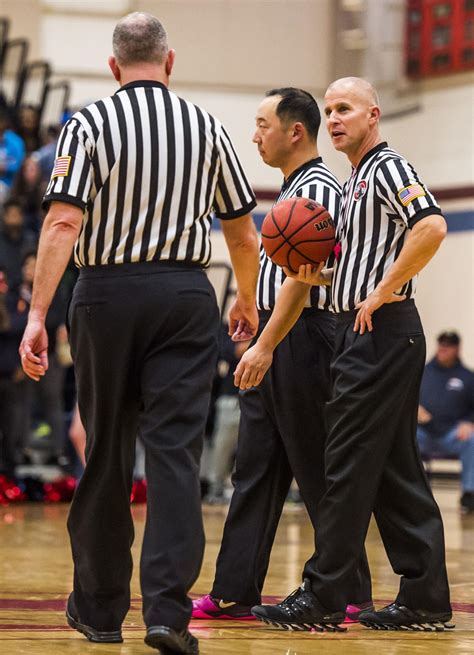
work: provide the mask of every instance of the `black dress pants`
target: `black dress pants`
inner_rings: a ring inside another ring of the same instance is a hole
[[[417,413],[419,389],[425,362],[425,341],[421,323],[413,300],[381,306],[373,316],[373,332],[361,335],[353,331],[355,311],[337,315],[335,355],[332,368],[333,382],[332,400],[328,405],[328,436],[325,456],[327,491],[320,505],[320,524],[318,534],[318,552],[306,563],[304,576],[310,578],[313,590],[324,607],[333,610],[343,610],[345,600],[345,583],[363,547],[370,519],[373,512],[389,559],[395,573],[402,577],[397,600],[410,608],[439,612],[447,611],[450,606],[442,520],[421,463],[416,440]]]
[[[259,603],[277,527],[293,477],[295,478],[317,535],[320,528],[318,504],[325,490],[324,473],[324,453],[326,434],[324,408],[330,393],[329,372],[334,343],[334,317],[328,312],[306,308],[297,322],[285,339],[276,348],[272,365],[259,386],[240,392],[241,415],[236,460],[236,468],[233,478],[234,489],[216,567],[215,579],[211,595],[251,606]],[[370,576],[366,559],[364,554],[347,585],[348,602],[362,602],[371,599]],[[270,312],[261,312],[259,334],[268,320]]]
[[[70,337],[77,379],[79,410],[86,429],[86,467],[73,500],[68,521],[74,564],[74,595],[81,621],[100,630],[118,630],[129,608],[132,567],[131,548],[134,532],[130,503],[136,436],[139,431],[146,453],[146,474],[148,486],[147,514],[141,559],[141,582],[144,617],[147,626],[162,624],[181,630],[189,623],[192,605],[187,593],[199,574],[204,547],[199,478],[199,463],[217,350],[218,310],[213,289],[203,270],[155,263],[144,263],[92,268],[81,271],[69,310]]]

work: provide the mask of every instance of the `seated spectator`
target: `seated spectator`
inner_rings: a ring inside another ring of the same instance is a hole
[[[18,419],[23,410],[19,405],[22,401],[18,386],[25,377],[22,372],[18,351],[19,346],[26,323],[26,317],[17,311],[15,297],[9,293],[8,277],[5,269],[0,267],[0,471],[9,477],[13,477],[15,466],[18,462],[19,451],[21,450],[23,437],[20,430]]]
[[[15,176],[20,167],[25,156],[25,146],[21,137],[10,128],[10,118],[8,108],[0,106],[0,205],[7,199]]]
[[[462,464],[462,485],[461,508],[463,512],[474,512],[474,373],[465,367],[460,360],[460,336],[455,332],[443,332],[438,337],[438,345],[435,357],[426,365],[421,387],[417,437],[422,456],[429,458],[434,455],[439,456],[458,456]]]
[[[39,148],[41,145],[39,134],[39,112],[37,108],[31,105],[25,105],[20,108],[18,116],[18,132],[24,141],[26,152],[31,153]]]
[[[43,145],[34,154],[35,158],[38,162],[40,167],[42,187],[45,189],[49,183],[54,166],[56,155],[56,151],[59,132],[59,127],[53,126],[49,126],[45,131],[43,139]]]
[[[24,211],[25,225],[26,230],[38,236],[41,228],[43,215],[42,204],[42,200],[45,189],[42,178],[40,165],[36,155],[28,155],[24,160],[21,167],[16,176],[11,189],[10,198],[19,202],[22,206]]]
[[[37,240],[34,235],[25,228],[24,221],[24,213],[21,205],[18,200],[9,200],[4,205],[3,212],[2,225],[0,231],[0,265],[7,269],[10,289],[16,293],[22,280],[22,265],[25,254],[30,251],[35,249]]]

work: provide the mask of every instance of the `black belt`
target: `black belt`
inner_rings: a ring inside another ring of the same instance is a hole
[[[80,267],[79,270],[79,279],[86,279],[119,276],[130,276],[146,274],[173,272],[181,271],[186,272],[203,270],[202,264],[192,262],[188,262],[169,260],[163,260],[159,261],[151,261],[101,265]]]

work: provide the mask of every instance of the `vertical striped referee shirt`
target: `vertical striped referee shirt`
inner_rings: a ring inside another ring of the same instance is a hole
[[[373,291],[398,257],[411,228],[420,220],[429,215],[441,214],[440,208],[411,165],[400,155],[383,142],[366,153],[343,188],[340,215],[336,230],[337,240],[341,247],[341,254],[335,265],[332,283],[332,305],[335,312],[352,310]],[[411,299],[415,295],[416,277],[407,282],[397,293]]]
[[[307,162],[292,173],[284,183],[275,204],[281,201],[295,196],[309,198],[326,207],[336,224],[338,219],[341,190],[338,180],[329,170],[322,161],[321,156]],[[260,250],[260,268],[257,293],[257,303],[258,309],[265,310],[273,309],[278,294],[285,277],[283,270],[271,261],[261,245]],[[321,309],[330,309],[329,287],[320,286],[312,287],[307,305]]]
[[[144,261],[171,260],[207,265],[211,256],[210,235],[212,210],[222,220],[238,218],[255,207],[255,199],[227,132],[219,121],[197,106],[178,97],[159,81],[133,81],[122,87],[112,96],[92,104],[75,114],[64,127],[59,139],[55,166],[45,196],[45,203],[57,200],[77,205],[84,210],[82,230],[75,247],[75,262],[79,267]]]

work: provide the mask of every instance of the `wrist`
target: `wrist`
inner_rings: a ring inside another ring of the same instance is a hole
[[[39,308],[30,308],[28,319],[29,323],[31,321],[45,323],[47,311],[44,311]]]
[[[237,298],[238,304],[242,307],[247,309],[252,308],[256,306],[256,298],[255,293],[247,294],[237,291]]]

